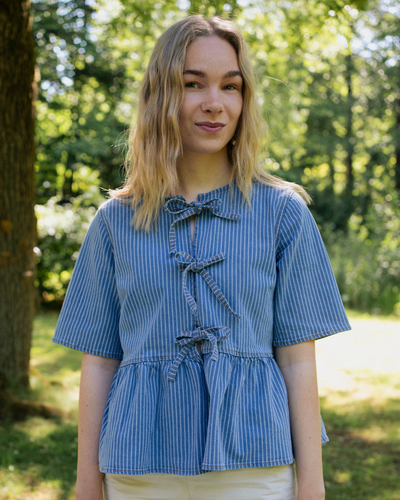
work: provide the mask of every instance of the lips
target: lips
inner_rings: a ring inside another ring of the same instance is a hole
[[[204,126],[212,128],[217,127],[224,127],[225,125],[225,124],[218,122],[200,122],[195,124],[199,126]]]
[[[197,126],[204,131],[210,134],[215,134],[222,130],[225,126],[225,124],[218,122],[200,122],[195,124]]]

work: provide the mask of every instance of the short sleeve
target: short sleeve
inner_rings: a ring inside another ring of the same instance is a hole
[[[119,337],[119,326],[120,306],[116,283],[114,267],[114,254],[110,236],[100,207],[93,218],[80,249],[55,331],[53,342],[92,354],[111,358],[122,359],[122,350]]]
[[[277,235],[276,258],[277,277],[274,300],[274,316],[273,343],[274,347],[290,345],[324,337],[332,334],[351,329],[342,302],[330,262],[323,242],[317,226],[304,200],[296,192],[291,192],[288,196],[286,205],[283,210]]]

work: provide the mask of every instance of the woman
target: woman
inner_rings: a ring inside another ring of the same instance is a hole
[[[103,473],[107,500],[135,498],[315,500],[324,498],[321,443],[328,440],[319,413],[314,344],[315,339],[350,329],[324,246],[312,216],[299,193],[309,199],[302,188],[266,174],[256,163],[260,116],[255,99],[253,76],[243,37],[231,21],[194,15],[176,23],[158,39],[141,87],[137,124],[131,135],[127,180],[98,210],[83,242],[53,340],[84,352],[80,393],[77,499],[101,500]],[[295,492],[294,457],[299,491]]]

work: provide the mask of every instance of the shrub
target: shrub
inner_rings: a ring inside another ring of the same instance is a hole
[[[85,193],[72,199],[67,203],[61,204],[59,196],[51,197],[45,205],[35,205],[35,211],[38,222],[37,279],[36,283],[41,302],[48,303],[59,306],[64,298],[66,291],[79,250],[92,219],[98,207],[106,199],[101,195],[98,186],[93,186]]]
[[[400,212],[399,201],[388,195],[383,200],[371,206],[364,218],[356,214],[351,215],[347,232],[338,232],[329,234],[329,230],[324,229],[324,238],[344,304],[349,307],[363,310],[378,314],[389,314],[394,313],[400,315],[400,285],[399,281],[400,271]]]

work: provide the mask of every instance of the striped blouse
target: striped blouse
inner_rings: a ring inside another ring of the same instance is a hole
[[[99,207],[83,241],[57,325],[53,341],[87,353],[122,360],[113,379],[103,417],[99,451],[100,470],[105,473],[138,475],[154,472],[196,476],[208,471],[281,465],[293,462],[287,393],[282,375],[274,358],[274,347],[285,346],[323,337],[350,329],[329,260],[314,219],[301,197],[291,190],[280,190],[254,180],[250,209],[234,180],[232,184],[198,195],[197,201],[189,203],[180,195],[167,197],[152,232],[138,231],[131,225],[132,207],[110,198]],[[190,225],[190,215],[196,215],[193,242]],[[321,423],[321,442],[329,440]],[[201,353],[196,345],[201,341]]]

